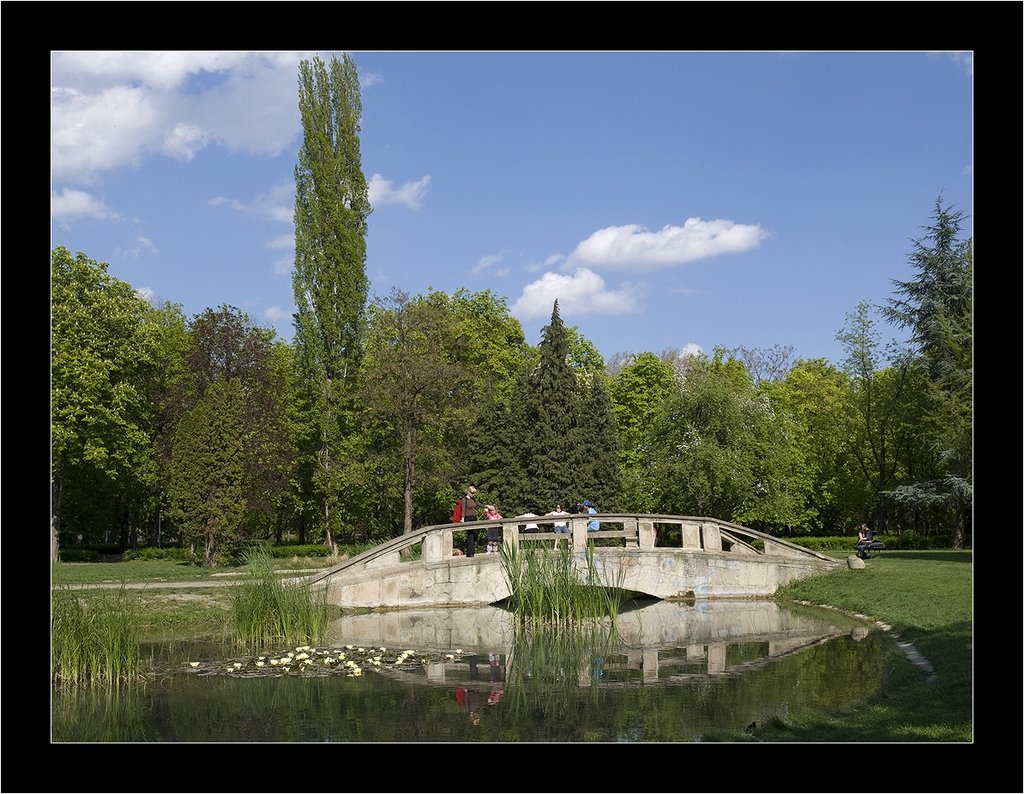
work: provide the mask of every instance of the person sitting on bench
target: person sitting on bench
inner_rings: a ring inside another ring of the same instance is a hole
[[[861,524],[858,529],[857,550],[857,557],[866,558],[867,550],[872,547],[873,535],[873,531],[865,524]]]

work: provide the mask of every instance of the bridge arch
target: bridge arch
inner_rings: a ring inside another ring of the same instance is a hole
[[[573,564],[586,571],[588,541],[599,537],[620,540],[621,545],[593,547],[593,559],[604,582],[616,582],[621,588],[663,599],[770,598],[779,586],[809,576],[837,569],[843,564],[825,555],[747,527],[714,518],[652,514],[599,513],[602,529],[588,534],[586,524],[593,516],[568,517]],[[536,544],[546,549],[558,536],[545,528],[553,524],[542,517],[430,525],[390,540],[304,580],[317,589],[326,589],[329,603],[345,608],[391,609],[494,604],[512,595],[499,555],[454,556],[453,533],[501,527],[503,545],[513,548]],[[679,545],[664,545],[667,530],[678,528]],[[403,559],[403,552],[419,545],[419,558]],[[525,532],[527,522],[539,524],[541,532]]]

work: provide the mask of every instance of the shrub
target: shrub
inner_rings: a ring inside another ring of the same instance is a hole
[[[89,548],[61,548],[58,553],[59,558],[61,562],[99,562],[99,554],[96,550]]]
[[[142,547],[144,548],[130,549],[123,554],[123,561],[150,561],[157,560],[186,561],[190,560],[190,554],[188,548],[178,547],[165,547],[161,548],[153,547]]]

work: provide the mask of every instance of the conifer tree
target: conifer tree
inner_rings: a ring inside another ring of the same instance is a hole
[[[629,507],[620,504],[621,486],[618,465],[619,448],[618,433],[609,395],[602,374],[593,374],[588,377],[589,385],[584,387],[582,403],[582,420],[579,428],[580,446],[582,456],[579,474],[579,482],[584,496],[594,502],[601,512],[611,512]]]
[[[528,433],[522,440],[520,459],[527,479],[522,499],[529,505],[549,506],[578,494],[580,490],[579,476],[582,461],[578,431],[581,406],[574,372],[569,362],[568,333],[560,317],[557,299],[554,304],[550,322],[543,330],[538,367],[526,375],[526,388],[519,390],[521,402],[517,407],[521,412],[521,424]]]
[[[911,281],[894,281],[896,294],[882,311],[898,327],[911,330],[911,341],[920,356],[931,383],[928,412],[932,421],[930,439],[938,464],[935,471],[919,474],[916,482],[897,488],[887,494],[898,502],[916,509],[940,507],[951,508],[955,513],[953,546],[962,547],[973,501],[972,471],[973,461],[973,241],[960,237],[966,213],[943,205],[940,195],[936,200],[931,222],[924,237],[914,241],[909,260],[917,272]]]

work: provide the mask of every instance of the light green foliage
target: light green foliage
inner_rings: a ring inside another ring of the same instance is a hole
[[[353,523],[352,508],[364,494],[357,464],[362,456],[355,436],[354,399],[361,354],[368,284],[365,269],[367,219],[371,210],[366,180],[362,171],[359,140],[361,99],[356,65],[346,53],[342,61],[332,57],[329,66],[317,57],[299,64],[299,105],[303,134],[296,167],[294,294],[297,308],[294,340],[299,353],[302,378],[311,398],[317,434],[314,446],[311,480],[321,508],[319,524],[328,545],[333,545],[332,534]]]
[[[624,508],[648,513],[654,508],[653,493],[650,483],[649,468],[656,452],[651,442],[651,428],[666,399],[675,390],[675,370],[652,353],[646,352],[635,357],[611,379],[609,386],[612,412],[616,422],[620,441],[619,454],[619,465],[623,482],[623,494]]]
[[[465,419],[472,396],[472,375],[465,363],[467,338],[459,332],[457,318],[445,302],[422,297],[413,299],[396,289],[388,298],[376,301],[371,308],[361,395],[382,457],[399,462],[401,475],[389,481],[401,483],[399,494],[404,532],[409,533],[413,528],[414,495],[422,472],[448,474],[454,470],[453,451],[445,442],[450,428]],[[381,502],[384,495],[378,494],[375,501]]]
[[[154,410],[148,394],[157,360],[161,331],[150,306],[126,283],[108,275],[106,263],[97,263],[81,253],[73,257],[65,247],[56,247],[51,254],[51,449],[53,501],[51,557],[56,559],[62,502],[67,490],[74,489],[78,480],[117,482],[122,490],[134,483],[139,487],[153,476],[152,444]]]
[[[852,461],[842,429],[844,425],[845,398],[849,388],[848,378],[842,371],[824,359],[805,360],[797,362],[782,380],[761,383],[760,390],[767,395],[776,409],[776,415],[791,417],[790,432],[804,465],[797,475],[803,482],[805,520],[802,526],[810,530],[846,532],[849,526],[859,523],[863,504],[861,498],[851,499],[852,494],[859,490],[851,475],[850,465]]]
[[[461,341],[462,360],[472,374],[474,401],[486,405],[496,401],[507,401],[511,394],[516,377],[523,367],[536,360],[535,351],[527,344],[520,322],[509,313],[506,299],[488,290],[477,292],[459,289],[449,297],[445,293],[434,291],[428,293],[427,300],[441,304],[454,318],[456,335]]]
[[[911,385],[913,381],[913,362],[904,352],[890,354],[894,362],[883,370],[879,345],[879,334],[867,303],[862,301],[847,317],[847,325],[836,335],[846,354],[843,364],[849,385],[845,401],[844,422],[841,427],[848,450],[855,461],[864,485],[871,493],[871,501],[861,520],[869,519],[875,532],[887,532],[888,508],[885,491],[898,484],[899,464],[913,438],[908,428],[913,424]]]
[[[766,527],[790,526],[803,520],[798,474],[801,464],[800,453],[785,432],[786,424],[779,421],[768,397],[757,393],[743,363],[717,349],[712,359],[695,359],[677,391],[668,398],[652,429],[652,439],[656,452],[651,467],[651,479],[655,489],[655,503],[659,512],[723,517]]]
[[[245,511],[243,455],[244,401],[242,387],[238,377],[212,383],[179,422],[175,437],[168,493],[171,506],[168,512],[190,544],[201,546],[203,563],[216,567],[221,546],[229,546],[240,538]]]

